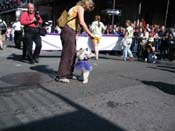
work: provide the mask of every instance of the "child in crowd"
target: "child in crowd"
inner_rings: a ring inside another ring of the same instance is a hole
[[[151,43],[148,43],[147,48],[147,62],[150,63],[155,63],[157,59],[157,57],[155,53],[155,48],[153,44],[154,43],[149,42]]]
[[[132,61],[133,59],[133,55],[130,49],[131,45],[130,37],[129,39],[128,37],[129,33],[128,30],[125,30],[125,34],[123,40],[122,39],[123,53],[123,57],[124,61],[127,61],[129,55],[129,61]]]

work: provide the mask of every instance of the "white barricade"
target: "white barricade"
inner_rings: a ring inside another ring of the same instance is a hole
[[[120,37],[113,35],[104,35],[101,40],[99,44],[99,50],[121,50],[121,43],[122,37]],[[45,36],[42,36],[42,50],[62,50],[62,46],[60,38],[60,35],[56,34],[49,34]],[[90,38],[86,36],[80,36],[82,35],[78,36],[77,43],[77,50],[81,48],[91,48],[89,49],[93,50],[92,42]]]

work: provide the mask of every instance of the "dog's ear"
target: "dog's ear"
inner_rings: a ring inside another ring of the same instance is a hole
[[[79,57],[81,53],[79,49],[76,53],[76,56]]]
[[[81,48],[77,51],[76,55],[78,58],[83,54],[84,50]]]
[[[85,50],[81,50],[80,53],[81,54],[77,57],[81,60],[84,60],[85,58]]]

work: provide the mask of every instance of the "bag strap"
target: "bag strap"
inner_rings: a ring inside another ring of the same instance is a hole
[[[72,18],[65,23],[66,24],[70,22],[71,21],[77,17],[74,17]]]

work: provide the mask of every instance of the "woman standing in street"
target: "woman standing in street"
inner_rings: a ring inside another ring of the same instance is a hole
[[[94,4],[93,0],[80,0],[79,2],[68,11],[68,21],[64,27],[62,29],[60,36],[62,43],[62,48],[63,46],[60,63],[59,64],[58,73],[55,79],[57,81],[65,83],[69,83],[71,81],[69,80],[72,76],[73,77],[74,66],[76,58],[76,36],[79,28],[79,24],[89,36],[89,37],[93,38],[94,36],[88,28],[88,27],[84,20],[84,12],[87,11],[92,11],[94,8]]]
[[[129,61],[133,61],[133,55],[130,48],[131,47],[133,35],[134,31],[132,26],[131,25],[131,21],[130,20],[126,20],[126,26],[124,38],[123,37],[122,43],[124,48],[123,51],[124,61],[126,61],[129,54]]]
[[[105,26],[104,25],[101,21],[101,17],[98,15],[95,16],[95,21],[92,22],[91,29],[93,33],[95,36],[96,37],[92,39],[93,44],[96,58],[97,61],[99,57],[99,50],[98,46],[100,42],[102,35],[102,34],[105,30]]]

